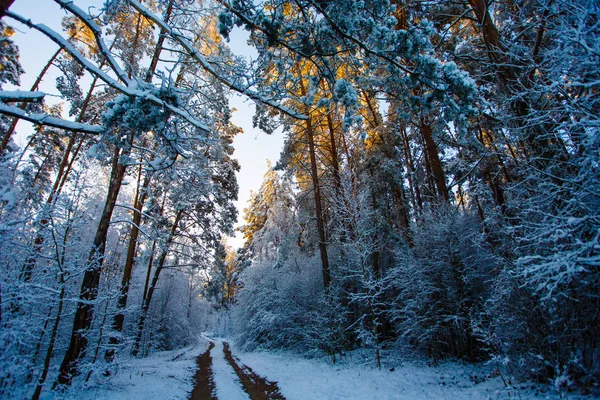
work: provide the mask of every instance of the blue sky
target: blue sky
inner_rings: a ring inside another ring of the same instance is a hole
[[[240,191],[236,206],[239,212],[238,226],[242,223],[242,214],[250,195],[250,191],[259,189],[269,159],[273,164],[278,160],[284,141],[282,133],[268,135],[252,127],[252,117],[254,110],[252,102],[239,96],[232,96],[231,106],[237,110],[233,115],[233,122],[244,130],[243,134],[237,136],[234,141],[235,155],[241,166],[241,170],[237,175]],[[17,32],[13,37],[20,50],[20,59],[25,72],[21,79],[21,89],[26,90],[30,88],[42,67],[57,49],[56,45],[45,36],[5,17],[5,22],[16,28]],[[68,14],[52,0],[16,0],[10,10],[39,23],[43,23],[56,30],[61,32],[61,19]],[[236,54],[253,57],[256,52],[246,44],[248,34],[237,27],[232,33],[229,45]],[[42,83],[41,90],[51,93],[58,93],[54,86],[57,73],[55,69],[50,71]],[[32,131],[31,124],[20,120],[17,130],[19,134],[17,142],[24,144],[25,139]],[[74,0],[75,4],[84,10],[103,2],[96,0]],[[231,238],[229,242],[234,247],[240,247],[243,241],[240,234],[235,238]]]

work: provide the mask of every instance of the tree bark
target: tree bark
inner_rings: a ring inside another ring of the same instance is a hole
[[[59,304],[56,318],[53,325],[50,340],[46,354],[44,362],[44,368],[41,376],[35,390],[32,400],[38,400],[41,394],[42,389],[47,377],[54,348],[60,322],[63,307],[63,303],[65,291],[64,282],[61,282],[62,284],[61,290],[59,296]]]
[[[533,47],[531,51],[532,63],[525,66],[518,66],[519,62],[507,52],[507,48],[502,44],[500,35],[489,13],[486,0],[468,0],[470,6],[474,13],[481,28],[484,41],[488,50],[488,58],[497,65],[497,72],[501,89],[515,96],[510,103],[517,120],[518,127],[524,130],[524,136],[526,147],[533,153],[527,158],[533,158],[532,162],[536,164],[538,168],[545,169],[549,160],[553,159],[557,152],[551,140],[546,137],[551,130],[552,123],[548,122],[536,128],[527,126],[531,111],[531,103],[527,100],[527,96],[517,93],[523,90],[528,91],[534,84],[533,80],[536,67],[541,59],[539,54],[545,33],[549,9],[545,9],[541,16],[541,22],[536,34]],[[559,136],[553,136],[553,141],[563,143]]]
[[[343,190],[341,180],[339,169],[339,156],[338,149],[335,137],[335,129],[330,110],[326,117],[329,134],[330,148],[330,153],[333,171],[335,192],[338,197],[338,201],[342,201],[346,210],[350,210],[351,208],[348,200]],[[353,240],[355,236],[354,227],[354,221],[351,222],[344,220],[343,223],[348,235]],[[344,238],[346,234],[344,231],[342,238]]]
[[[483,38],[487,48],[491,61],[498,62],[504,60],[505,56],[504,57],[505,48],[501,43],[499,33],[491,18],[487,5],[488,1],[486,0],[468,0],[469,4],[474,12],[482,30]]]
[[[58,378],[54,386],[59,384],[70,385],[73,377],[78,373],[77,364],[85,354],[88,342],[87,335],[91,327],[94,309],[93,302],[97,299],[98,289],[104,257],[107,236],[110,222],[125,174],[127,166],[121,163],[121,158],[126,159],[130,152],[131,147],[127,147],[122,151],[117,147],[113,156],[113,162],[107,198],[95,236],[80,290],[80,300],[77,305],[71,336],[70,343],[61,365]],[[128,140],[130,145],[133,141],[133,132],[130,132]]]
[[[1,19],[12,4],[13,4],[14,0],[0,0],[0,17]]]
[[[316,214],[316,222],[318,231],[319,243],[319,249],[322,267],[322,272],[324,288],[327,290],[331,281],[331,277],[327,251],[327,247],[325,229],[321,200],[322,200],[319,182],[316,155],[314,137],[314,129],[309,109],[306,105],[304,112],[308,117],[305,121],[306,124],[305,129],[309,147],[309,153],[311,168],[311,174],[314,197]],[[302,96],[306,96],[307,91],[304,85],[303,78],[300,81],[300,88]],[[298,72],[301,77],[300,71]]]
[[[411,193],[411,197],[413,205],[413,208],[416,213],[421,213],[423,206],[418,180],[416,178],[416,170],[415,165],[410,147],[410,143],[408,137],[406,133],[406,128],[404,127],[400,129],[400,133],[403,141],[403,146],[405,155],[405,159],[408,171],[407,176]]]
[[[165,30],[161,29],[157,43],[151,61],[150,65],[145,77],[145,82],[149,83],[151,82],[158,63],[159,59],[167,33]],[[169,1],[169,3],[164,21],[168,23],[172,13],[173,7],[173,1]]]
[[[112,332],[122,332],[125,318],[124,311],[127,305],[129,286],[134,266],[139,234],[139,228],[142,218],[142,210],[148,195],[151,178],[151,171],[145,176],[141,191],[141,198],[140,195],[140,179],[142,175],[142,167],[140,163],[136,193],[134,199],[134,207],[131,231],[125,265],[117,307],[117,312],[114,317],[112,325]],[[162,29],[154,51],[150,66],[145,77],[147,83],[151,82],[162,51],[166,32]],[[169,21],[173,8],[173,1],[169,1],[165,23]],[[114,357],[114,347],[105,353],[105,360],[112,361]],[[119,342],[117,335],[111,335],[108,342],[115,347]],[[140,26],[138,21],[138,32]],[[136,42],[138,36],[136,34]]]
[[[140,195],[140,180],[142,173],[142,167],[140,163],[136,192],[134,198],[134,206],[131,230],[128,246],[125,265],[122,278],[120,294],[118,298],[117,311],[113,319],[112,328],[112,332],[122,332],[124,324],[125,316],[124,311],[127,305],[128,293],[134,265],[139,233],[139,227],[141,223],[142,209],[146,199],[151,178],[147,175],[141,188],[141,198]],[[114,359],[115,348],[111,348],[106,351],[105,358],[108,362]],[[113,346],[118,345],[119,341],[118,337],[112,333],[109,339],[109,344]]]
[[[309,146],[309,152],[311,167],[311,172],[316,214],[316,218],[319,240],[319,248],[322,267],[323,283],[326,290],[329,286],[331,281],[330,269],[328,260],[326,238],[321,199],[321,192],[319,183],[316,159],[314,137],[314,132],[311,119],[309,118],[306,122],[306,134]]]
[[[132,356],[137,356],[139,353],[141,342],[143,332],[147,315],[153,295],[155,290],[167,256],[168,254],[168,249],[173,240],[180,221],[183,216],[183,210],[179,210],[177,213],[168,238],[164,248],[159,258],[157,268],[156,268],[146,297],[142,305],[142,311],[138,323],[138,329],[132,352]]]
[[[438,200],[441,202],[449,203],[449,195],[444,172],[438,152],[438,148],[433,139],[431,126],[422,119],[420,125],[420,131],[424,140],[425,148],[430,165],[432,177],[436,186]]]

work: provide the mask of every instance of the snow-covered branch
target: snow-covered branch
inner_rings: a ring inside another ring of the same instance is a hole
[[[76,16],[92,31],[100,52],[101,52],[107,63],[117,75],[121,81],[129,85],[130,80],[124,70],[121,68],[112,55],[108,47],[102,38],[102,30],[93,20],[89,15],[74,4],[72,0],[54,0],[63,8],[64,8]]]
[[[0,101],[5,102],[40,102],[46,95],[46,93],[39,91],[12,91],[0,90]]]
[[[164,101],[155,96],[148,91],[137,89],[137,83],[131,81],[131,86],[126,86],[120,83],[84,57],[73,45],[59,34],[44,24],[36,24],[31,21],[13,12],[8,11],[7,16],[18,21],[31,28],[39,31],[48,37],[75,58],[87,71],[96,76],[113,88],[124,94],[134,97],[141,97],[167,109],[173,113],[181,117],[197,128],[208,132],[210,130],[208,126],[202,122],[197,120],[187,112]]]
[[[166,23],[160,18],[145,8],[136,0],[129,0],[130,4],[145,17],[152,21],[156,24],[174,40],[180,44],[200,65],[205,71],[214,76],[217,80],[231,89],[249,97],[254,100],[272,107],[293,118],[304,120],[309,119],[306,115],[299,113],[272,100],[266,98],[254,91],[248,88],[241,87],[229,79],[224,77],[215,70],[204,56],[196,49],[191,41],[182,35],[176,32]]]
[[[101,126],[84,124],[72,121],[70,121],[54,117],[41,113],[28,113],[20,108],[0,103],[0,113],[13,117],[20,118],[38,125],[43,125],[63,129],[70,131],[81,132],[92,134],[99,134],[103,132],[105,128]]]

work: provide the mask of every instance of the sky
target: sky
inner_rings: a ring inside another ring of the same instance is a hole
[[[231,107],[238,110],[233,113],[233,122],[243,129],[244,133],[237,136],[234,140],[235,155],[242,169],[237,175],[239,190],[238,200],[235,204],[239,212],[237,227],[243,224],[242,215],[250,196],[250,192],[259,188],[267,168],[267,160],[275,164],[283,147],[284,137],[280,132],[270,135],[252,127],[253,103],[235,94],[231,99]],[[28,90],[47,61],[58,48],[55,44],[43,35],[5,17],[4,21],[17,30],[12,40],[19,46],[21,63],[25,71],[21,78],[21,90]],[[61,33],[61,19],[68,14],[52,0],[16,0],[9,10],[32,20],[35,23],[43,23]],[[246,43],[248,33],[236,27],[230,36],[229,45],[234,53],[248,57],[255,57],[257,53]],[[39,89],[49,93],[56,93],[55,80],[58,75],[56,68],[52,68],[46,76]],[[20,120],[17,130],[18,134],[17,143],[23,146],[27,136],[33,131],[31,124]],[[75,4],[84,10],[102,3],[98,0],[74,0]],[[232,248],[239,248],[243,243],[242,235],[238,232],[236,237],[227,239]]]

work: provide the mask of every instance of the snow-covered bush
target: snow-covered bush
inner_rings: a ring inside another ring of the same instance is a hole
[[[479,327],[486,301],[490,296],[488,283],[496,273],[498,262],[483,239],[480,226],[475,217],[469,214],[463,214],[451,208],[435,210],[425,216],[414,236],[414,248],[399,253],[399,264],[393,272],[394,284],[398,293],[395,303],[395,327],[400,338],[434,359],[452,357],[475,361],[481,359],[486,353],[485,345],[479,332]]]

